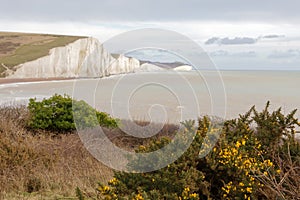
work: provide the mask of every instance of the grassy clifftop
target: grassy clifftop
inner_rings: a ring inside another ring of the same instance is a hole
[[[6,70],[22,63],[34,60],[47,55],[51,49],[57,47],[64,46],[77,40],[85,37],[75,36],[56,35],[44,34],[18,33],[6,32],[0,32],[0,74]]]

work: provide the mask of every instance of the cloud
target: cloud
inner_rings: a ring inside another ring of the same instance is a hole
[[[268,57],[268,58],[277,59],[292,58],[300,58],[300,49],[288,49],[290,50],[282,51],[273,51]]]
[[[217,0],[201,1],[197,0],[183,1],[166,0],[162,1],[154,0],[129,0],[125,1],[115,0],[75,0],[53,0],[49,1],[37,0],[12,0],[1,2],[1,6],[0,19],[47,21],[67,20],[76,21],[154,21],[179,21],[200,20],[242,21],[246,20],[251,21],[267,21],[271,22],[278,21],[284,22],[299,21],[300,17],[300,13],[298,9],[300,5],[300,0],[278,1],[268,1],[254,0],[250,1],[230,0],[223,1]]]
[[[257,55],[258,54],[254,51],[247,51],[243,52],[240,52],[232,54],[233,56],[240,57],[245,57],[249,58],[252,57],[256,57]]]
[[[254,51],[247,51],[235,52],[231,52],[224,50],[216,50],[218,51],[214,51],[210,53],[210,56],[215,57],[234,57],[245,58],[256,57],[257,55],[258,54]]]
[[[235,45],[250,44],[254,44],[260,40],[263,39],[276,39],[285,37],[285,35],[269,34],[271,35],[266,35],[255,38],[249,37],[237,37],[231,38],[227,37],[223,38],[215,37],[210,38],[204,43],[207,45],[217,44],[220,45]]]
[[[236,45],[249,44],[253,44],[257,42],[258,40],[257,38],[243,37],[236,37],[231,39],[231,38],[226,37],[224,38],[213,37],[209,39],[204,43],[207,45],[213,44],[224,45]]]
[[[214,51],[210,53],[210,56],[215,57],[220,57],[229,56],[229,52],[224,50],[216,50],[218,51]]]
[[[266,35],[261,37],[261,38],[268,39],[281,38],[285,37],[285,35],[280,35],[272,34],[270,35]]]
[[[220,40],[220,43],[225,45],[229,45],[244,44],[253,44],[257,42],[257,39],[253,38],[245,37],[236,37],[232,39],[231,39],[227,37],[228,38],[224,38]]]
[[[220,38],[216,37],[213,37],[209,39],[204,43],[207,45],[214,44],[218,42]]]

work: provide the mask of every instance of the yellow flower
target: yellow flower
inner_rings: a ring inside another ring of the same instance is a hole
[[[241,144],[239,141],[237,141],[235,146],[238,148],[242,145]]]
[[[104,187],[99,187],[98,190],[104,193],[108,192],[110,189],[108,186],[102,186]]]
[[[281,173],[281,170],[279,169],[275,171],[279,174]]]
[[[267,166],[272,167],[273,165],[273,163],[269,160],[265,160],[264,162]]]
[[[137,194],[135,197],[135,200],[144,200],[144,199],[141,194]]]
[[[245,184],[241,182],[240,181],[239,186],[243,187],[244,185]]]
[[[108,183],[112,185],[117,185],[118,181],[116,178],[112,178],[114,179],[111,179]]]
[[[139,148],[141,150],[145,150],[147,148],[143,145],[140,145]]]
[[[191,198],[196,198],[197,196],[197,194],[195,193],[191,194],[190,195]]]
[[[252,188],[248,187],[247,186],[246,190],[248,193],[252,193]]]
[[[242,143],[242,145],[245,145],[246,142],[243,138]]]
[[[266,176],[268,176],[268,172],[265,171],[263,174]]]

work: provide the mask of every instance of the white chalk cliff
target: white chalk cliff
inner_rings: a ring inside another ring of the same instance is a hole
[[[6,77],[11,78],[37,78],[60,77],[99,77],[108,76],[114,74],[128,73],[133,72],[140,67],[140,62],[134,58],[130,58],[120,55],[118,59],[113,58],[103,47],[101,43],[96,38],[83,38],[62,47],[58,47],[51,49],[48,55],[32,61],[15,66],[13,71],[9,71]]]
[[[173,69],[173,70],[178,71],[191,71],[193,69],[192,66],[188,65],[181,65],[183,66],[179,66]]]
[[[147,72],[151,71],[149,72],[154,71],[164,71],[166,70],[162,68],[153,64],[147,63],[145,63],[141,65],[140,68],[137,69],[136,72]]]

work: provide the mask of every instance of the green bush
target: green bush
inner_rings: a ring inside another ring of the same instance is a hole
[[[47,99],[44,99],[40,102],[33,98],[29,99],[28,109],[30,113],[30,118],[28,124],[30,128],[36,129],[40,129],[56,131],[68,131],[75,130],[77,125],[77,128],[92,128],[98,125],[110,128],[114,128],[117,127],[117,120],[110,117],[109,114],[102,112],[96,110],[83,101],[78,101],[73,99],[67,95],[60,95],[56,94],[51,97]],[[76,123],[73,122],[75,118]]]
[[[226,121],[222,129],[216,129],[211,120],[207,117],[198,120],[198,127],[193,142],[187,150],[178,160],[164,168],[153,172],[145,173],[135,173],[115,172],[114,177],[107,185],[99,184],[98,191],[102,199],[212,199],[294,199],[300,198],[299,191],[300,183],[299,179],[300,171],[300,147],[299,143],[295,141],[295,128],[299,125],[298,121],[294,116],[296,110],[287,115],[282,114],[280,109],[271,113],[268,111],[269,101],[266,107],[262,112],[257,112],[253,106],[245,115],[241,115],[237,119]],[[150,144],[138,147],[137,152],[149,152],[159,149],[169,143],[172,140],[168,138],[161,138],[160,140],[152,141]],[[221,134],[216,145],[212,147],[212,143],[204,143],[204,138],[214,138],[221,130]],[[203,158],[198,157],[202,150],[202,144],[204,148],[213,148],[208,155]],[[193,125],[192,121],[184,123],[187,130],[182,134],[182,138],[192,129]],[[162,156],[156,159],[168,159]],[[142,164],[137,161],[136,164]]]

